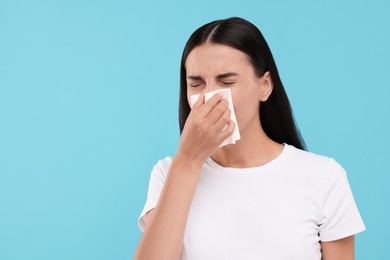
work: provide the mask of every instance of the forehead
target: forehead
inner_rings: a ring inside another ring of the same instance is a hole
[[[252,66],[247,55],[243,52],[234,48],[220,44],[206,43],[196,47],[192,50],[188,56],[185,64],[186,68],[187,74],[199,74],[212,73],[214,74],[229,71],[240,71],[246,69],[253,67]]]

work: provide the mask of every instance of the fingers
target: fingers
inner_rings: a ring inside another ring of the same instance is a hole
[[[234,122],[230,120],[231,110],[230,112],[228,101],[221,96],[217,94],[212,97],[208,101],[204,102],[205,99],[204,94],[200,94],[198,101],[194,105],[192,110],[196,110],[194,117],[195,122],[197,122],[198,126],[202,128],[204,133],[209,133],[213,132],[215,136],[217,143],[220,138],[225,139],[233,133],[235,126]]]
[[[204,104],[199,110],[199,116],[202,118],[204,118],[208,116],[209,114],[214,108],[223,98],[221,95],[217,94],[216,94],[206,102]]]
[[[210,126],[214,126],[229,109],[228,108],[228,101],[224,99],[221,99],[219,103],[215,105],[213,109],[209,114],[207,117],[210,124]],[[226,123],[228,122],[227,120]],[[229,116],[230,118],[230,115]]]
[[[227,123],[228,127],[226,130],[222,131],[221,136],[221,140],[224,140],[233,134],[234,130],[236,126],[236,125],[233,120],[229,120],[228,125]]]
[[[217,119],[214,125],[215,128],[220,131],[224,130],[226,129],[222,129],[228,124],[230,120],[231,110],[228,108],[226,108],[226,109]]]

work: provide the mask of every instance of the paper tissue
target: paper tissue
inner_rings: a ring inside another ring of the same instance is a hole
[[[236,118],[234,111],[234,108],[231,93],[231,89],[229,88],[224,88],[226,89],[221,89],[205,93],[205,102],[218,93],[223,93],[224,98],[227,99],[229,105],[228,105],[231,112],[230,118],[236,125],[233,134],[226,139],[220,146],[221,147],[230,144],[235,144],[237,140],[240,140],[240,135],[238,126]],[[195,94],[190,97],[191,107],[192,107],[195,102],[199,99],[199,94]],[[223,130],[223,131],[227,128],[227,124]]]

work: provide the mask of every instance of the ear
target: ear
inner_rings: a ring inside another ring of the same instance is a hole
[[[267,101],[273,90],[273,83],[271,75],[269,71],[268,71],[264,73],[264,75],[259,79],[260,81],[260,101],[264,102]]]

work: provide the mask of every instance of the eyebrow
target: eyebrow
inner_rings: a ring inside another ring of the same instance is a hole
[[[225,79],[231,77],[239,76],[239,74],[232,72],[227,72],[229,73],[225,73],[217,75],[216,79],[219,80]],[[187,75],[187,79],[197,81],[203,80],[204,79],[200,76],[190,76],[192,75],[188,76]]]
[[[237,73],[232,72],[228,72],[228,73],[221,74],[216,77],[218,80],[222,80],[223,79],[232,77],[239,76]]]

